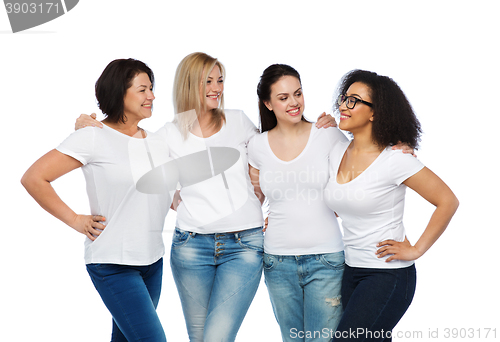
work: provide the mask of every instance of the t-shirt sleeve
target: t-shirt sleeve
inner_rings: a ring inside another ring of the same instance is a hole
[[[404,154],[402,151],[398,150],[393,152],[391,158],[391,177],[395,184],[399,186],[404,181],[418,172],[424,167],[423,163],[421,162],[410,154]]]
[[[241,120],[245,136],[246,136],[246,142],[250,141],[251,138],[259,133],[259,131],[254,124],[244,113],[245,112],[241,112]]]
[[[248,163],[253,167],[259,170],[260,170],[259,156],[258,153],[258,147],[257,147],[259,135],[256,135],[252,137],[248,143],[247,147],[248,159]]]
[[[85,127],[87,128],[80,129],[74,132],[63,141],[56,149],[56,150],[73,158],[85,165],[91,162],[94,151],[95,139],[95,130],[102,129],[94,127]]]
[[[156,135],[163,138],[167,136],[167,132],[168,126],[166,125],[170,123],[166,123],[165,125],[161,127],[155,132],[153,133]]]
[[[328,134],[330,140],[332,145],[336,145],[338,143],[343,143],[348,141],[348,139],[338,128],[334,127],[329,127],[331,128],[322,128],[320,129],[325,129]]]
[[[329,153],[329,165],[330,173],[333,173],[334,171],[338,166],[338,162],[339,158],[342,158],[345,152],[345,148],[343,144],[341,143],[337,143],[332,146],[332,147]],[[334,176],[336,177],[336,173]]]
[[[155,142],[160,143],[162,143],[166,145],[169,152],[168,135],[168,127],[169,126],[165,125],[152,134],[155,138]]]
[[[158,133],[162,131],[164,131],[164,134],[168,135],[173,128],[175,127],[175,123],[171,122],[166,122],[164,126],[159,129],[156,133]]]

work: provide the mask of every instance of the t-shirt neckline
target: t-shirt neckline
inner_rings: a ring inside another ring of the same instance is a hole
[[[266,144],[273,158],[281,163],[285,164],[289,164],[294,162],[298,160],[304,155],[308,148],[311,142],[313,134],[313,130],[315,126],[314,124],[311,124],[311,128],[309,134],[308,140],[305,147],[303,149],[300,154],[293,159],[289,161],[285,161],[277,157],[275,153],[273,151],[270,145],[268,137],[268,131],[265,132],[266,136],[264,137],[266,142]]]
[[[334,173],[335,177],[334,179],[336,184],[340,186],[347,185],[353,182],[357,179],[363,176],[363,174],[364,174],[371,169],[373,165],[378,163],[378,160],[380,160],[382,155],[387,151],[387,148],[384,148],[368,167],[360,173],[353,179],[348,182],[344,183],[339,183],[337,180],[340,165],[348,149],[352,142],[353,141],[349,141],[346,145],[345,149],[344,149],[339,158],[338,161],[335,174]]]
[[[103,124],[103,128],[108,129],[111,131],[115,132],[117,134],[130,139],[143,140],[148,139],[149,135],[149,133],[145,130],[142,131],[146,134],[146,137],[142,137],[142,134],[140,138],[132,136],[130,136],[119,131],[113,128],[102,122],[101,123]]]

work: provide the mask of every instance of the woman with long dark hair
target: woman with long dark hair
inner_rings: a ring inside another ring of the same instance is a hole
[[[328,180],[329,151],[337,144],[348,140],[337,128],[319,129],[304,118],[305,102],[299,73],[289,65],[275,64],[270,66],[263,72],[257,89],[262,134],[251,139],[248,148],[251,178],[261,198],[268,198],[270,212],[264,242],[264,269],[265,279],[275,315],[280,327],[283,341],[327,341],[331,330],[335,330],[342,313],[340,289],[344,265],[344,255],[341,233],[335,215],[323,201],[323,190]]]
[[[175,73],[173,97],[176,116],[172,123],[168,123],[160,130],[169,148],[169,155],[180,163],[195,155],[197,162],[207,157],[206,163],[192,164],[184,172],[204,179],[195,184],[183,184],[181,175],[180,204],[175,199],[174,206],[177,211],[177,220],[171,248],[171,268],[181,301],[190,341],[234,341],[238,331],[258,288],[262,273],[263,236],[262,229],[263,222],[261,204],[256,196],[248,174],[247,143],[258,131],[255,126],[241,110],[224,109],[224,92],[225,68],[219,60],[201,52],[196,52],[186,56],[179,64]],[[77,126],[98,124],[84,115],[77,122]],[[333,119],[329,116],[320,116],[319,126],[329,127]],[[237,156],[227,169],[220,169],[217,165],[221,161],[225,164],[233,155]],[[203,166],[209,166],[205,175]]]

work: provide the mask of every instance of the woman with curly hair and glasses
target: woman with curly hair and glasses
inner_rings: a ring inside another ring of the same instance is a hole
[[[391,332],[408,308],[413,298],[416,284],[416,273],[414,261],[423,255],[443,233],[458,207],[458,200],[448,186],[436,175],[415,158],[389,148],[399,141],[417,149],[421,131],[420,124],[409,102],[401,89],[391,78],[362,70],[355,70],[344,76],[339,87],[337,104],[340,115],[339,128],[352,134],[353,140],[346,142],[341,142],[334,146],[330,154],[330,178],[324,192],[326,202],[341,218],[344,231],[345,260],[346,264],[342,285],[342,301],[344,312],[334,336],[334,341],[391,341]],[[417,242],[413,245],[406,239],[403,217],[405,192],[408,186],[436,207],[431,219]]]

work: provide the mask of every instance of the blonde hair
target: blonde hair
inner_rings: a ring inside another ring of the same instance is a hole
[[[201,96],[200,89],[204,94],[206,91],[206,84],[210,71],[217,65],[220,70],[221,74],[225,79],[225,70],[223,65],[215,58],[201,52],[195,52],[185,57],[178,65],[174,79],[173,96],[174,109],[176,114],[173,122],[177,124],[184,138],[185,139],[205,107],[205,100],[200,104],[200,98],[205,99],[205,96]],[[219,129],[225,120],[224,109],[224,96],[222,93],[218,107],[212,111],[211,125]],[[201,90],[200,88],[201,83],[203,85]]]

